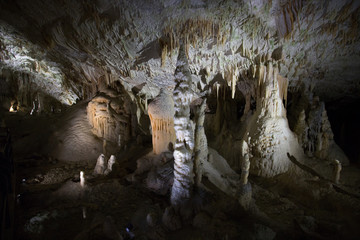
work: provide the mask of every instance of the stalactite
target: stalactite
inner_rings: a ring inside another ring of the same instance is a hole
[[[258,67],[257,75],[258,79],[257,84],[257,110],[265,111],[269,111],[272,117],[279,116],[285,116],[285,109],[282,103],[280,90],[278,78],[278,68],[273,66],[273,62],[268,62],[268,64],[265,68],[262,64]],[[288,90],[282,89],[283,93]],[[286,81],[286,87],[287,85],[287,79],[285,79],[284,82]]]
[[[237,65],[231,65],[233,64],[229,65],[225,68],[224,77],[224,79],[227,81],[228,85],[231,89],[231,96],[233,100],[235,96],[236,87],[236,84],[238,80],[239,73],[239,69],[238,69]]]
[[[161,44],[162,50],[162,60],[168,56],[172,54],[173,50],[179,48],[179,39],[183,39],[187,57],[189,56],[189,52],[190,46],[196,47],[200,44],[206,41],[206,39],[210,38],[212,39],[216,34],[216,39],[217,45],[224,44],[230,35],[229,31],[222,31],[219,23],[214,21],[213,19],[206,19],[199,18],[195,19],[178,20],[177,22],[168,25],[164,27],[163,34],[163,38],[168,40],[166,40],[168,44]],[[166,48],[166,50],[163,49]]]
[[[287,78],[282,77],[281,75],[277,75],[277,77],[279,88],[280,98],[284,101],[284,105],[286,108],[287,104],[287,100],[288,84],[289,82]]]
[[[303,1],[305,0],[292,0],[288,1],[284,4],[276,8],[276,22],[278,34],[280,37],[284,37],[286,39],[290,38],[292,32],[294,28],[295,22],[299,20],[298,16],[303,6]]]

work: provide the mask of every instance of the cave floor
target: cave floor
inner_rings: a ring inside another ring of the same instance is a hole
[[[51,137],[52,125],[55,117],[38,116],[24,117],[19,114],[5,115],[6,123],[12,134],[16,179],[15,239],[122,239],[130,236],[125,229],[130,222],[134,227],[133,232],[138,239],[275,239],[350,239],[360,235],[360,169],[353,166],[343,168],[340,190],[334,190],[334,186],[328,181],[310,178],[291,180],[285,175],[267,179],[250,176],[253,192],[253,201],[251,207],[246,210],[240,206],[237,200],[227,196],[204,178],[203,184],[211,196],[195,214],[193,221],[187,222],[178,230],[169,230],[161,222],[161,217],[165,209],[169,204],[169,194],[159,195],[151,191],[143,184],[144,176],[135,182],[128,181],[128,176],[136,170],[136,160],[151,151],[151,146],[138,146],[134,144],[116,153],[118,161],[113,171],[107,176],[94,177],[92,174],[97,158],[86,161],[62,161],[46,154],[42,150],[41,145]],[[84,188],[79,185],[79,171],[85,171],[86,184]],[[147,217],[150,213],[153,218],[151,227],[148,222]]]

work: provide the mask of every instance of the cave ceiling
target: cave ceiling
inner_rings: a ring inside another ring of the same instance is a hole
[[[37,80],[36,85],[65,104],[71,104],[84,97],[84,88],[97,84],[101,81],[107,81],[109,85],[119,81],[129,90],[137,86],[147,98],[152,98],[158,94],[160,88],[172,89],[174,85],[174,75],[179,44],[185,44],[190,68],[195,80],[201,81],[202,75],[206,75],[205,85],[210,83],[220,74],[227,82],[230,74],[245,79],[251,68],[261,58],[269,58],[276,48],[281,61],[280,74],[289,79],[289,92],[294,91],[303,83],[313,87],[315,94],[326,101],[334,101],[345,97],[357,99],[360,95],[360,46],[359,41],[360,1],[262,0],[225,1],[221,0],[86,0],[82,1],[64,0],[18,0],[10,1],[2,0],[0,4],[0,68],[15,72],[32,74]]]

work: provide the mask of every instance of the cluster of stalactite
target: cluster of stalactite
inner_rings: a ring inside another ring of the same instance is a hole
[[[290,37],[295,25],[296,21],[300,22],[299,21],[299,14],[304,4],[303,1],[305,0],[290,0],[281,5],[277,8],[277,14],[276,21],[278,33],[280,37],[288,38]]]
[[[81,94],[83,99],[89,99],[93,98],[96,94],[104,89],[110,88],[112,89],[116,89],[119,87],[120,83],[119,77],[104,69],[102,75],[96,80],[92,79],[90,82],[83,82],[81,90],[82,90]]]
[[[164,65],[167,56],[171,55],[172,51],[179,48],[181,38],[184,45],[186,54],[188,56],[190,46],[196,47],[203,43],[208,39],[214,39],[217,45],[224,44],[229,37],[230,33],[228,29],[221,30],[221,24],[213,19],[206,19],[199,18],[193,19],[181,20],[174,22],[164,28],[163,32],[163,36],[160,40],[160,43],[162,51],[162,65]]]
[[[256,88],[257,90],[257,109],[264,111],[268,111],[272,117],[281,116],[285,116],[285,109],[281,98],[288,95],[284,92],[288,90],[281,87],[285,84],[282,82],[286,82],[288,80],[278,75],[278,69],[276,64],[274,67],[272,62],[268,62],[267,66],[261,65],[257,67],[257,74],[256,72],[257,80]]]

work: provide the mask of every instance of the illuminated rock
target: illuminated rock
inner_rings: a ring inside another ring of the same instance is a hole
[[[106,168],[105,158],[104,154],[100,154],[100,155],[97,160],[96,167],[95,165],[94,172],[92,172],[96,175],[100,175],[104,174],[104,172]]]
[[[130,107],[129,99],[122,94],[116,94],[109,90],[105,90],[96,96],[88,103],[87,110],[88,119],[90,124],[92,128],[92,132],[97,136],[102,138],[107,141],[109,141],[119,146],[121,146],[130,139],[133,134],[133,130],[135,127],[132,120],[132,113]]]
[[[303,152],[294,133],[290,130],[286,116],[286,110],[283,103],[287,90],[285,89],[287,80],[278,75],[278,70],[277,63],[273,63],[272,61],[268,61],[266,66],[261,64],[257,67],[256,78],[256,89],[257,93],[256,104],[256,110],[247,128],[251,139],[249,143],[252,147],[250,162],[250,172],[256,175],[267,177],[271,177],[288,171],[294,165],[288,160],[287,153],[297,156],[298,160],[302,158]],[[247,141],[247,136],[243,139]]]
[[[113,155],[112,154],[108,161],[107,166],[107,168],[104,172],[105,175],[108,175],[111,171],[112,173],[112,168],[116,161],[116,157]]]
[[[250,150],[248,145],[246,141],[242,140],[242,152],[241,171],[241,175],[239,187],[239,202],[243,207],[248,208],[252,198],[252,190],[251,185],[248,181],[249,172],[250,168]],[[250,141],[250,138],[247,140]]]
[[[85,186],[85,182],[84,173],[83,171],[80,171],[80,186],[83,187]]]
[[[195,138],[195,146],[194,151],[195,155],[194,159],[195,165],[195,176],[196,180],[195,181],[197,185],[201,184],[203,167],[204,162],[206,162],[208,158],[208,150],[207,139],[205,134],[204,125],[203,127],[205,117],[206,99],[204,99],[201,104],[197,109],[196,116]]]
[[[190,88],[191,76],[189,71],[187,58],[185,52],[184,46],[181,46],[179,52],[176,71],[175,70],[176,85],[173,94],[175,112],[174,119],[174,125],[176,137],[174,155],[174,181],[171,193],[171,202],[174,207],[179,206],[191,198],[194,181],[193,161],[194,139],[194,124],[190,118],[190,105],[192,97],[192,93]]]
[[[175,143],[174,116],[175,113],[174,108],[174,102],[171,93],[170,93],[163,89],[161,89],[159,95],[155,98],[153,100],[148,106],[148,113],[150,118],[152,130],[152,138],[153,150],[155,154],[159,154],[163,152],[168,150],[169,143]]]
[[[334,160],[334,166],[335,164],[334,171],[334,182],[337,184],[339,184],[340,178],[340,173],[342,169],[342,166],[340,161],[338,160]]]

